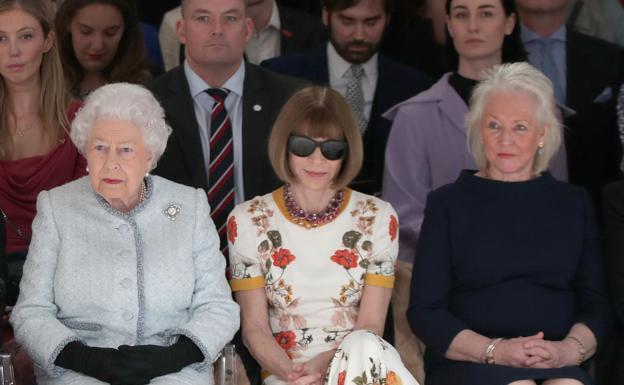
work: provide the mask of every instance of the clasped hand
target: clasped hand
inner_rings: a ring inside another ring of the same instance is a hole
[[[508,339],[501,341],[496,347],[494,351],[494,359],[497,364],[518,367],[545,368],[557,368],[576,364],[578,352],[575,346],[569,340],[556,341],[545,340],[543,331],[531,336]]]
[[[288,374],[286,379],[289,385],[323,385],[324,381],[324,377],[328,367],[333,357],[335,352],[331,350],[319,354],[307,362],[293,365],[291,372]]]
[[[153,378],[180,371],[185,367],[194,362],[200,362],[203,358],[203,354],[187,337],[181,337],[176,343],[170,346],[143,345],[133,346],[122,345],[118,349],[110,348],[89,347],[77,341],[68,344],[57,358],[56,364],[62,367],[80,372],[113,385],[141,385],[148,384]]]

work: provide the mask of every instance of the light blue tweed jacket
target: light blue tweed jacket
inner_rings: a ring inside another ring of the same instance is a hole
[[[219,249],[219,239],[210,216],[206,195],[203,190],[187,187],[153,175],[148,180],[148,193],[144,202],[127,214],[119,213],[91,189],[88,176],[40,194],[37,201],[37,215],[33,223],[33,236],[20,287],[20,296],[10,318],[17,338],[35,362],[38,385],[103,384],[96,380],[54,365],[56,357],[67,343],[79,339],[89,346],[108,347],[143,344],[168,345],[174,343],[179,335],[185,335],[194,341],[204,354],[205,361],[190,366],[178,373],[153,379],[152,384],[172,384],[209,385],[213,383],[212,363],[226,342],[230,341],[239,326],[239,307],[232,299],[225,277],[225,260]]]

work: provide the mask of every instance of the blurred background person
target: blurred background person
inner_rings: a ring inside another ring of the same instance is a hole
[[[149,91],[137,85],[122,83],[104,86],[92,93],[72,124],[72,140],[87,160],[89,176],[40,194],[37,203],[38,213],[34,222],[33,243],[28,255],[19,299],[11,315],[16,337],[37,364],[35,368],[38,384],[174,384],[208,385],[213,383],[212,364],[225,344],[231,340],[239,325],[239,311],[225,279],[225,261],[219,250],[219,240],[210,216],[205,192],[149,175],[164,150],[171,130],[164,120],[164,111]]]
[[[622,142],[624,145],[624,82],[620,88],[618,100],[616,109],[617,117],[618,131]],[[622,159],[622,164],[621,169],[624,169],[624,159]]]
[[[402,63],[413,67],[429,75],[432,79],[437,80],[446,72],[451,70],[445,56],[445,47],[446,41],[438,42],[435,37],[434,28],[434,12],[437,7],[441,7],[442,23],[442,34],[445,38],[446,28],[444,6],[446,2],[435,0],[394,0],[394,9],[380,49],[386,55]]]
[[[619,181],[608,185],[604,187],[603,198],[604,233],[608,277],[610,282],[611,295],[616,315],[616,327],[612,337],[613,350],[609,352],[613,363],[608,377],[603,379],[603,383],[616,385],[624,383],[624,368],[621,364],[624,359],[624,336],[622,330],[624,330],[624,218],[624,181]]]
[[[606,287],[600,244],[591,202],[584,189],[558,181],[547,171],[549,163],[561,143],[562,136],[551,83],[541,72],[525,62],[494,66],[474,90],[466,120],[468,144],[479,171],[464,170],[455,182],[435,190],[429,195],[414,265],[408,316],[412,329],[426,344],[427,385],[452,384],[575,385],[593,383],[587,372],[587,361],[608,336],[613,320]]]
[[[586,35],[566,26],[568,0],[516,0],[521,24],[521,38],[528,53],[528,61],[542,72],[552,81],[557,102],[572,109],[574,113],[564,118],[563,123],[566,128],[564,134],[569,182],[584,187],[590,193],[597,215],[601,213],[600,194],[604,185],[621,177],[620,165],[622,149],[615,118],[615,108],[618,90],[624,79],[624,50],[612,43]]]
[[[65,0],[59,8],[56,16],[55,25],[66,77],[70,89],[74,97],[83,99],[91,92],[104,84],[118,82],[127,82],[141,84],[151,78],[146,62],[144,42],[134,6],[132,2],[124,0]]]
[[[605,240],[605,248],[608,276],[610,283],[611,295],[617,319],[615,330],[611,339],[612,351],[605,352],[604,356],[610,356],[611,365],[605,370],[604,377],[600,377],[603,384],[612,385],[624,383],[624,367],[620,364],[624,358],[624,244],[622,234],[624,234],[624,181],[619,181],[605,186],[603,193],[603,208]],[[617,108],[617,118],[620,135],[624,139],[624,83],[620,89]]]
[[[576,30],[582,33],[602,39],[618,45],[624,47],[624,15],[624,8],[618,0],[572,0],[568,2],[568,14],[567,25]]]
[[[36,198],[40,191],[64,184],[85,174],[85,161],[68,138],[70,121],[80,104],[71,102],[65,84],[55,36],[52,29],[53,12],[48,3],[38,0],[0,0],[0,116],[0,209],[6,224],[6,249],[10,277],[7,287],[9,294],[8,302],[12,305],[16,300],[22,265],[30,244],[31,234],[31,223],[35,215]]]
[[[6,261],[6,246],[5,248],[6,240],[6,231],[5,222],[4,218],[0,214],[0,309],[3,328],[0,332],[0,344],[3,344],[4,334],[5,314],[7,299],[7,291],[8,271]]]
[[[382,197],[393,204],[401,220],[399,259],[397,263],[397,279],[393,300],[393,310],[395,317],[396,346],[408,366],[419,379],[423,377],[422,356],[423,351],[410,329],[404,316],[407,309],[412,266],[424,213],[426,199],[429,192],[456,179],[462,169],[474,169],[475,165],[466,145],[466,132],[464,121],[468,108],[469,98],[483,71],[503,62],[525,61],[526,55],[520,40],[520,32],[514,0],[446,0],[446,10],[450,57],[456,71],[446,74],[429,89],[392,108],[385,116],[393,120],[387,145]],[[565,179],[565,159],[561,159],[557,176]]]
[[[364,161],[362,171],[352,182],[351,187],[366,194],[379,195],[381,191],[381,186],[386,145],[391,123],[381,116],[389,108],[429,87],[432,83],[427,76],[417,70],[398,63],[378,52],[392,11],[392,0],[323,0],[323,20],[329,31],[329,42],[312,50],[302,53],[283,56],[266,61],[263,66],[280,73],[308,80],[316,84],[328,85],[345,96],[357,118],[364,145]]]
[[[362,142],[356,119],[345,99],[331,88],[313,86],[298,91],[285,105],[275,123],[269,142],[269,152],[273,168],[285,185],[268,194],[256,197],[237,206],[228,219],[231,284],[241,308],[243,340],[264,370],[264,384],[328,384],[375,383],[417,385],[392,346],[381,338],[394,281],[394,264],[398,248],[396,213],[388,203],[345,187],[360,169],[363,153]]]

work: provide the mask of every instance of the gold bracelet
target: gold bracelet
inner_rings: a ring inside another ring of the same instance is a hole
[[[569,335],[565,338],[571,340],[575,342],[578,347],[579,353],[579,358],[576,363],[577,366],[581,365],[585,359],[586,351],[587,353],[585,346],[581,341],[580,339],[574,336],[570,335]]]
[[[483,363],[488,364],[495,364],[494,355],[494,351],[497,344],[501,342],[504,338],[494,338],[496,339],[492,339],[486,348],[484,352],[483,359]]]

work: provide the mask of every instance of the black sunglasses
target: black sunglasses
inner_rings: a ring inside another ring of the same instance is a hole
[[[323,156],[328,160],[338,160],[343,158],[347,151],[348,146],[346,141],[340,140],[331,140],[317,141],[305,136],[291,135],[288,141],[288,151],[293,154],[300,157],[308,157],[314,152],[317,147],[319,147]]]

